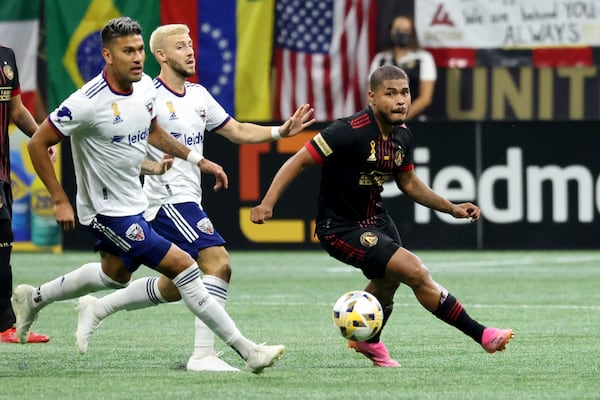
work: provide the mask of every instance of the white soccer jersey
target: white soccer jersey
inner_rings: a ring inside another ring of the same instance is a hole
[[[154,83],[158,93],[155,105],[158,124],[183,144],[202,155],[205,131],[212,131],[225,125],[231,117],[202,85],[186,82],[184,94],[173,93],[160,78],[155,78]],[[201,206],[202,195],[201,188],[201,173],[198,167],[180,159],[175,159],[172,168],[163,175],[149,175],[145,177],[144,190],[149,203],[145,216],[147,220],[153,220],[161,204],[173,204],[185,202],[196,202]],[[149,158],[153,160],[161,160],[163,153],[149,145]]]
[[[147,203],[139,178],[141,163],[146,157],[148,147],[147,142],[151,121],[155,117],[154,104],[156,93],[150,77],[145,74],[139,82],[133,83],[132,93],[120,93],[111,88],[102,72],[69,97],[47,118],[59,135],[70,137],[77,187],[76,203],[79,221],[84,225],[89,225],[96,214],[102,214],[108,216],[125,216],[138,214],[146,209]]]

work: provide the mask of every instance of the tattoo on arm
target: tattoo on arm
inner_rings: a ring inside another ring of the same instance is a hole
[[[17,114],[13,120],[14,124],[29,137],[33,136],[33,135],[37,129],[37,124],[29,112],[25,109]]]

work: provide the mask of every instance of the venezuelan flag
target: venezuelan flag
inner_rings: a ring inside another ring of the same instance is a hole
[[[46,29],[46,44],[48,79],[48,109],[54,109],[64,99],[87,81],[100,72],[104,65],[104,61],[101,55],[100,31],[106,22],[112,18],[123,16],[128,16],[136,20],[141,24],[145,43],[148,43],[148,38],[153,29],[160,24],[160,7],[159,0],[132,1],[122,0],[82,0],[78,1],[46,0],[44,4],[44,22]],[[151,56],[148,51],[145,71],[152,76],[158,73],[158,65],[147,62]]]
[[[240,120],[251,121],[266,121],[272,119],[272,105],[270,85],[274,22],[274,0],[198,0],[198,43],[197,66],[199,82],[205,86],[228,112]]]

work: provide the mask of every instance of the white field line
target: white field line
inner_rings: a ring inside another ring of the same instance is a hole
[[[494,304],[470,304],[464,304],[465,308],[508,309],[549,309],[572,310],[581,310],[600,311],[600,305],[576,305],[554,304],[541,304],[537,305],[519,304],[500,305]],[[334,303],[312,302],[292,302],[285,301],[281,302],[275,301],[257,301],[256,296],[240,296],[239,298],[255,299],[248,303],[255,306],[284,307],[303,307],[326,306],[330,306]],[[409,307],[422,308],[422,306],[416,303],[403,303],[395,302],[393,307]],[[286,294],[279,296],[269,296],[272,297],[278,297],[285,298]]]
[[[596,262],[600,263],[600,254],[596,255],[574,256],[568,256],[552,257],[551,255],[539,257],[524,257],[505,259],[493,260],[489,259],[457,261],[447,261],[423,260],[428,268],[438,269],[449,268],[463,268],[492,267],[501,267],[510,266],[515,267],[533,265],[545,266],[552,265],[575,265],[583,263]],[[342,265],[340,266],[326,268],[324,272],[333,273],[345,273],[359,271],[351,266]]]

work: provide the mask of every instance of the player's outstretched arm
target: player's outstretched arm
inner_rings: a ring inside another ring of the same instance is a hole
[[[151,145],[162,151],[166,154],[168,154],[174,157],[186,160],[191,150],[185,146],[174,138],[157,123],[155,118],[151,124],[149,133],[148,142]]]
[[[414,201],[424,206],[438,211],[447,213],[456,218],[469,218],[473,222],[477,221],[480,217],[480,208],[474,204],[469,202],[457,204],[452,202],[435,192],[419,178],[413,170],[396,173],[395,177],[397,185],[402,191],[406,195]]]
[[[213,190],[218,190],[221,188],[228,188],[228,178],[221,166],[205,158],[198,152],[192,151],[174,138],[153,120],[150,129],[150,134],[148,139],[148,143],[153,146],[172,156],[183,159],[199,167],[202,172],[214,175],[216,180]]]
[[[309,104],[304,104],[297,109],[291,117],[280,126],[264,126],[251,123],[243,123],[231,118],[228,123],[216,132],[236,144],[249,143],[259,143],[276,140],[282,138],[294,136],[315,122],[314,114],[314,110]]]
[[[250,217],[252,222],[258,224],[262,224],[273,216],[273,210],[278,200],[289,185],[308,167],[317,164],[307,150],[303,147],[293,156],[287,160],[277,172],[266,194],[260,204],[251,210]]]

